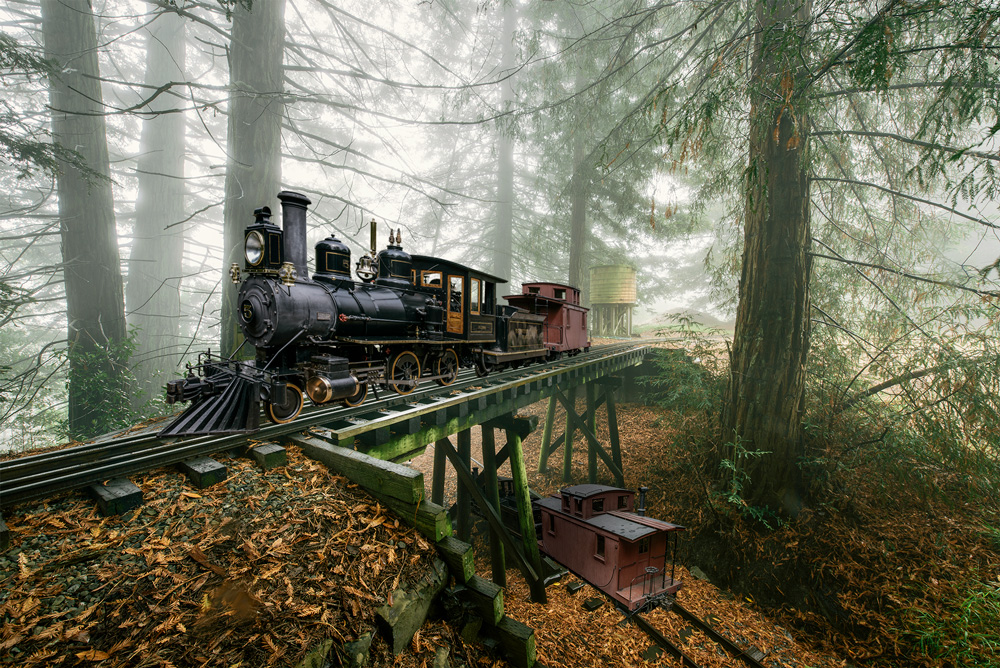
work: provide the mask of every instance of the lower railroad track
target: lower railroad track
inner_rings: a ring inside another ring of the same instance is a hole
[[[765,668],[759,661],[763,657],[758,650],[750,649],[745,649],[715,629],[696,615],[685,608],[678,602],[674,601],[669,608],[671,612],[678,615],[688,623],[694,631],[701,632],[718,645],[730,656],[740,661],[751,668]],[[639,614],[628,616],[651,640],[675,658],[679,659],[685,668],[701,668],[699,664],[690,657],[677,645],[671,641]]]

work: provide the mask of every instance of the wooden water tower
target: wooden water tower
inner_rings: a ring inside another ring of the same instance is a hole
[[[592,336],[619,337],[631,337],[632,329],[632,312],[636,303],[636,271],[633,267],[625,265],[605,265],[592,267],[590,273],[591,329]]]

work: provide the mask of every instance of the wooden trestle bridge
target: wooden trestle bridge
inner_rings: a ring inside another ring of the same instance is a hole
[[[371,463],[381,459],[382,472],[361,482],[371,493],[437,542],[451,534],[451,523],[443,508],[446,466],[449,461],[458,478],[457,502],[454,510],[457,539],[468,542],[472,530],[471,507],[473,500],[489,524],[493,578],[496,585],[505,586],[505,558],[513,561],[525,576],[535,600],[545,601],[545,571],[537,546],[522,440],[537,426],[537,418],[517,417],[519,409],[548,398],[538,470],[545,471],[551,458],[562,447],[562,478],[569,482],[575,432],[583,436],[588,448],[588,481],[596,483],[599,459],[621,487],[624,483],[613,390],[622,384],[621,372],[640,364],[650,348],[630,343],[596,347],[585,353],[546,364],[528,366],[479,378],[466,371],[446,388],[428,384],[407,395],[389,393],[354,408],[318,406],[286,424],[265,426],[252,438],[273,443],[286,439],[302,447],[306,454],[339,469],[372,470]],[[168,465],[188,466],[214,453],[248,447],[246,434],[162,440],[153,433],[125,433],[78,446],[5,461],[0,467],[0,507],[7,508],[68,490],[90,488],[96,495],[108,493],[106,480],[132,487],[141,504],[142,493],[125,478],[138,472]],[[516,541],[501,522],[497,471],[509,459],[521,536]],[[409,461],[430,446],[434,447],[433,470],[430,498],[426,500],[422,474],[394,463]],[[477,425],[482,429],[482,487],[472,476],[471,429]],[[602,405],[606,407],[610,442],[605,446],[595,433],[596,413]],[[556,403],[567,409],[563,433],[553,440]],[[581,388],[587,397],[585,414],[578,415],[574,400]],[[0,516],[0,540],[8,537]],[[498,451],[497,430],[506,438]]]
[[[312,432],[331,445],[353,449],[375,458],[397,462],[410,460],[432,445],[434,453],[430,503],[443,507],[447,462],[457,475],[456,537],[467,542],[471,534],[471,505],[474,501],[489,524],[493,581],[505,587],[505,559],[513,561],[527,580],[534,600],[545,601],[545,570],[537,543],[522,441],[537,426],[537,418],[520,418],[516,412],[527,406],[548,398],[538,470],[544,473],[552,456],[562,447],[562,480],[570,482],[575,433],[582,435],[588,449],[588,482],[596,484],[600,459],[620,487],[624,482],[614,392],[622,383],[621,372],[640,364],[650,348],[631,343],[595,348],[581,355],[544,365],[532,366],[479,380],[454,391],[389,410],[382,410],[334,421]],[[509,460],[520,529],[520,539],[515,539],[501,521],[497,470]],[[480,486],[472,474],[471,429],[481,426],[483,468]],[[596,415],[602,404],[606,409],[610,444],[603,444],[596,433]],[[557,402],[566,410],[563,433],[553,440]],[[585,414],[577,414],[575,399],[581,388],[586,397]],[[309,452],[309,439],[291,438]],[[504,436],[504,444],[497,450],[497,431]]]

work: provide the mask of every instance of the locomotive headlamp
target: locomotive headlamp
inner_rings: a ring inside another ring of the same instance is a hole
[[[247,263],[251,266],[256,266],[260,264],[264,256],[264,248],[265,244],[263,235],[258,231],[255,230],[248,233],[245,240],[245,255]]]

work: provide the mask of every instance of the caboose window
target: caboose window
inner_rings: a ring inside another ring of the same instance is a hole
[[[554,290],[554,295],[556,299],[566,300],[566,290],[558,288]]]
[[[556,534],[555,523],[555,517],[552,513],[548,515],[549,523],[548,530],[550,534]]]
[[[641,539],[638,546],[638,550],[639,554],[644,554],[649,552],[650,546],[650,538],[646,537],[646,538]]]
[[[538,287],[528,287],[527,290],[527,294],[532,294],[536,295],[540,293],[540,288]]]
[[[421,271],[421,284],[426,287],[441,288],[442,286],[442,273],[439,271]]]
[[[604,508],[604,501],[603,497],[598,499],[594,499],[592,503],[592,508],[595,513],[599,512],[603,512]]]
[[[479,279],[474,278],[470,278],[470,313],[476,314],[480,314],[481,292],[481,283]]]
[[[603,560],[605,556],[605,537],[601,535],[596,535],[596,547],[595,556],[600,559]]]
[[[583,506],[582,499],[577,498],[576,500],[575,498],[575,509],[577,514],[581,514],[582,516],[582,508]]]
[[[622,509],[627,508],[628,502],[628,495],[622,495],[618,497],[618,509]]]

